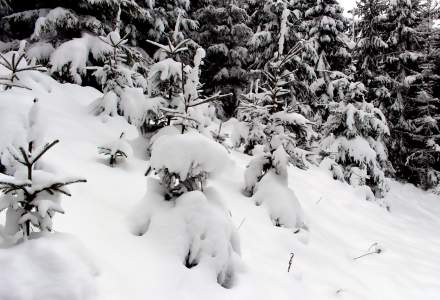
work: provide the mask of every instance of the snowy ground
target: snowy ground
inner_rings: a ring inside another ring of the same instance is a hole
[[[326,171],[313,168],[307,171],[290,168],[289,173],[289,185],[295,192],[304,209],[310,231],[295,234],[290,230],[273,226],[264,208],[255,206],[250,199],[242,196],[243,173],[249,157],[237,152],[232,153],[233,162],[221,176],[211,181],[231,213],[234,224],[238,227],[241,240],[242,264],[232,289],[224,289],[197,267],[189,269],[162,253],[156,242],[147,236],[135,236],[130,231],[130,216],[146,191],[146,163],[142,150],[143,142],[137,136],[136,131],[121,120],[115,119],[104,122],[88,114],[88,105],[100,94],[93,89],[66,84],[61,85],[48,81],[49,93],[42,88],[34,92],[40,100],[48,123],[48,138],[60,138],[61,143],[46,157],[56,168],[72,175],[87,177],[88,183],[70,187],[74,197],[65,199],[63,203],[66,214],[56,217],[55,227],[58,231],[72,234],[83,243],[87,253],[86,263],[75,263],[77,257],[67,251],[66,260],[71,260],[71,273],[62,270],[57,263],[51,263],[54,256],[50,251],[55,251],[57,261],[62,260],[60,239],[43,238],[37,246],[33,240],[30,246],[41,250],[41,242],[47,241],[48,253],[38,254],[34,257],[20,247],[0,248],[0,299],[28,300],[37,299],[30,289],[54,289],[53,293],[44,293],[44,299],[69,299],[58,295],[60,285],[68,291],[73,279],[78,280],[91,299],[113,300],[170,299],[192,299],[289,300],[296,299],[325,300],[331,299],[382,300],[440,300],[440,199],[410,186],[393,182],[388,197],[391,207],[391,212],[364,200],[348,185],[334,181]],[[118,168],[110,168],[105,160],[97,154],[97,147],[118,138],[122,130],[126,132],[127,138],[132,140],[136,156]],[[34,96],[19,97],[15,91],[0,94],[0,105],[26,106]],[[4,269],[4,262],[28,258],[36,276],[21,276],[29,271],[23,263],[10,264]],[[368,251],[373,242],[378,244],[384,252],[352,260]],[[44,279],[48,273],[60,276],[53,286]],[[294,253],[291,271],[287,272],[290,253]],[[71,299],[88,299],[79,293]],[[66,242],[65,248],[74,249],[71,242]],[[8,278],[8,289],[1,278]],[[11,286],[17,293],[12,295]]]

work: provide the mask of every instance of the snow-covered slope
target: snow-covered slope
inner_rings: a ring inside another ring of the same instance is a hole
[[[367,202],[350,186],[333,180],[326,171],[315,168],[305,171],[289,168],[289,185],[295,192],[304,210],[309,231],[301,231],[295,235],[290,229],[274,227],[264,206],[257,207],[251,199],[242,195],[243,173],[249,157],[237,152],[231,152],[232,164],[227,166],[223,173],[209,182],[230,212],[240,236],[242,261],[232,287],[228,289],[222,287],[197,266],[190,269],[161,251],[159,238],[132,235],[130,217],[146,192],[147,181],[144,176],[147,166],[143,151],[146,143],[137,136],[136,130],[119,118],[103,121],[89,114],[89,104],[100,95],[96,90],[68,84],[60,85],[48,79],[44,88],[37,88],[32,92],[18,90],[0,93],[0,106],[4,109],[13,107],[22,108],[29,106],[34,96],[39,98],[48,129],[47,140],[58,138],[62,141],[46,158],[55,168],[72,175],[87,177],[88,183],[71,187],[73,197],[64,199],[63,204],[66,215],[57,216],[54,227],[58,231],[72,234],[83,243],[95,265],[88,269],[79,263],[74,275],[61,274],[58,267],[39,268],[31,267],[36,273],[21,284],[8,274],[15,268],[14,274],[30,272],[23,263],[0,268],[0,278],[8,278],[9,286],[22,290],[16,297],[7,298],[8,293],[15,296],[0,282],[0,299],[35,299],[29,289],[51,288],[59,292],[60,285],[68,287],[77,274],[84,274],[85,291],[90,290],[89,297],[103,300],[180,299],[192,299],[289,300],[296,299],[325,300],[329,299],[408,300],[440,300],[440,199],[408,185],[392,182],[388,200],[391,206],[390,212],[371,202]],[[118,138],[122,131],[126,132],[126,138],[132,141],[135,155],[117,167],[109,167],[105,158],[98,156],[97,147]],[[28,256],[21,246],[0,249],[0,262]],[[30,259],[27,265],[37,264],[38,258],[49,264],[52,256],[44,253]],[[366,253],[374,242],[383,252],[353,259]],[[46,272],[62,276],[52,285],[44,280]],[[45,299],[65,299],[55,292],[45,294]],[[58,249],[60,241],[52,242],[48,238],[48,249]],[[0,132],[11,135],[10,128],[3,127]],[[288,269],[291,253],[295,253],[289,273]],[[86,299],[84,295],[78,294],[71,299]],[[72,259],[73,255],[66,253],[66,260]],[[56,258],[63,259],[59,249]],[[40,252],[42,247],[43,238],[38,246]],[[73,247],[67,241],[65,247]]]

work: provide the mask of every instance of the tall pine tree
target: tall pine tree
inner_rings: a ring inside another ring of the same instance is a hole
[[[199,30],[194,35],[194,40],[200,45],[206,49],[206,56],[204,65],[202,67],[202,75],[205,91],[209,93],[214,93],[220,91],[234,94],[228,99],[224,99],[223,104],[223,108],[226,116],[232,115],[237,107],[239,98],[247,84],[248,78],[247,66],[249,59],[249,54],[246,46],[253,33],[251,29],[247,25],[249,17],[245,9],[240,7],[242,1],[222,0],[205,0],[196,2],[194,17],[200,25]]]
[[[439,143],[440,133],[438,125],[439,113],[439,100],[433,96],[431,87],[433,78],[430,68],[429,56],[428,32],[420,26],[427,20],[423,13],[423,6],[419,1],[401,0],[393,0],[387,14],[387,23],[390,34],[387,41],[389,48],[385,55],[383,67],[392,79],[392,85],[390,101],[385,105],[387,117],[391,124],[390,157],[399,177],[427,189],[435,187],[439,183],[440,175],[439,158],[440,160]]]

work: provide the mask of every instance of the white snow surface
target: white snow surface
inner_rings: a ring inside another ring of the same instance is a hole
[[[132,212],[147,192],[147,179],[143,176],[146,169],[142,139],[136,137],[136,130],[121,118],[108,118],[104,124],[100,119],[89,114],[88,105],[101,94],[94,89],[68,84],[59,84],[46,78],[34,76],[32,80],[45,84],[46,88],[36,88],[32,91],[14,90],[0,93],[0,104],[13,102],[19,109],[38,96],[47,126],[47,140],[60,138],[61,143],[45,157],[56,168],[70,175],[85,176],[89,183],[71,186],[72,198],[62,202],[66,215],[55,216],[54,225],[55,230],[72,234],[90,251],[99,272],[95,272],[85,257],[75,255],[78,249],[69,242],[54,238],[43,238],[10,248],[0,247],[0,299],[28,300],[39,299],[67,299],[134,300],[155,299],[266,300],[270,299],[285,300],[299,299],[316,300],[347,299],[364,300],[438,300],[440,293],[440,200],[437,196],[423,192],[412,186],[391,181],[391,190],[386,199],[391,207],[390,213],[373,202],[366,201],[349,185],[332,179],[327,171],[313,166],[306,172],[289,166],[289,187],[295,192],[307,219],[308,231],[293,235],[292,230],[273,226],[264,207],[257,207],[252,199],[242,195],[243,172],[251,157],[234,151],[229,156],[233,163],[226,165],[223,173],[209,181],[208,185],[217,191],[217,197],[231,214],[231,221],[237,228],[241,243],[241,267],[236,274],[232,287],[227,289],[196,268],[189,269],[162,251],[157,241],[134,235],[131,231]],[[101,163],[95,148],[109,141],[123,130],[134,146],[134,157],[121,167],[111,168]],[[352,259],[366,253],[373,243],[379,243],[384,251],[355,260]],[[10,116],[5,124],[12,131],[11,125],[22,118],[18,110],[16,117]],[[291,270],[287,272],[290,253],[294,253]],[[64,296],[57,296],[61,289]]]
[[[96,299],[96,278],[98,271],[84,247],[76,238],[66,234],[53,234],[32,239],[12,247],[0,247],[0,262],[1,266],[0,277],[0,300],[23,300],[34,299],[57,300],[89,300]]]

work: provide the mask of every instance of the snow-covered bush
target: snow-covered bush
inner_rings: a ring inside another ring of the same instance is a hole
[[[207,179],[211,176],[219,173],[228,163],[227,151],[220,145],[200,134],[194,132],[182,134],[163,135],[156,140],[153,146],[150,162],[151,169],[158,175],[159,179],[149,178],[147,192],[143,201],[132,218],[134,222],[133,232],[138,235],[145,235],[152,239],[163,252],[170,256],[170,259],[176,259],[189,268],[193,268],[205,273],[224,287],[228,288],[232,286],[240,253],[238,236],[229,214],[212,188],[207,187]]]
[[[39,125],[39,104],[36,102],[31,108],[28,119],[27,134],[27,144],[16,148],[10,148],[9,152],[16,163],[15,173],[11,176],[3,175],[0,178],[0,190],[2,194],[0,198],[0,212],[6,209],[6,221],[4,230],[4,234],[17,237],[21,236],[26,240],[31,235],[32,227],[42,232],[52,231],[53,227],[53,218],[56,213],[64,213],[60,203],[62,195],[72,196],[66,187],[72,184],[86,181],[85,179],[77,178],[62,177],[44,169],[40,162],[44,155],[54,146],[60,141],[57,140],[47,144],[43,144],[42,139],[42,129]]]
[[[389,133],[389,129],[385,118],[382,112],[372,104],[364,101],[363,96],[366,91],[362,83],[351,83],[347,95],[346,100],[338,103],[332,103],[328,120],[324,125],[325,133],[326,138],[322,142],[322,149],[330,155],[321,162],[331,170],[335,179],[344,180],[355,186],[368,186],[372,188],[373,193],[367,191],[367,199],[374,200],[374,195],[378,198],[382,198],[388,190],[388,186],[385,177],[386,172],[391,171],[392,168],[389,162],[386,148],[383,140]]]
[[[264,153],[257,156],[251,160],[245,171],[245,184],[244,193],[248,196],[252,196],[257,206],[263,205],[266,208],[271,219],[275,226],[281,226],[293,229],[296,233],[301,228],[307,228],[304,222],[304,218],[301,206],[293,191],[288,186],[287,180],[288,176],[287,171],[289,156],[280,144],[277,149],[271,153]]]
[[[147,192],[140,205],[136,207],[135,213],[130,217],[133,224],[132,229],[133,234],[143,236],[149,240],[162,254],[167,256],[168,261],[183,265],[195,272],[199,272],[208,278],[226,288],[233,287],[237,270],[240,265],[240,244],[237,230],[231,220],[229,213],[222,205],[220,200],[216,198],[216,193],[209,188],[205,192],[193,191],[185,193],[171,201],[164,201],[165,187],[157,180],[149,177],[147,187]]]
[[[132,155],[133,150],[130,144],[124,137],[124,131],[117,140],[109,143],[103,146],[98,147],[99,153],[104,155],[109,156],[109,165],[112,167],[118,163],[118,161],[128,159],[128,157]]]
[[[181,195],[186,192],[198,190],[202,191],[206,185],[206,181],[209,175],[217,172],[223,168],[228,161],[226,149],[208,138],[197,133],[187,133],[180,135],[165,135],[159,138],[153,145],[150,163],[151,168],[157,173],[166,189],[166,198],[171,199]]]
[[[293,229],[295,233],[302,229],[307,229],[307,228],[303,211],[298,199],[295,194],[287,185],[287,178],[279,175],[273,170],[270,170],[261,180],[259,183],[253,199],[256,205],[264,207],[267,211],[271,220],[275,226]]]

